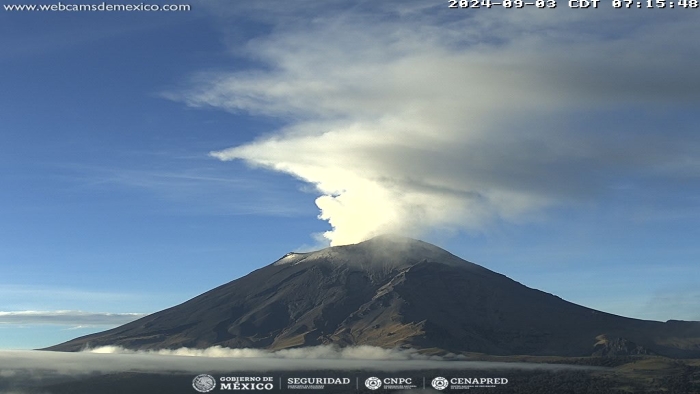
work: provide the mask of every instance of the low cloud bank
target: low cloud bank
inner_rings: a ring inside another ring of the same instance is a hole
[[[261,349],[243,348],[234,349],[217,346],[202,349],[186,348],[151,350],[134,350],[116,346],[106,346],[83,350],[80,354],[128,356],[138,361],[140,356],[145,360],[162,360],[173,367],[185,367],[189,363],[181,359],[193,359],[192,365],[206,364],[215,370],[217,365],[222,366],[226,370],[233,366],[239,370],[343,370],[347,369],[360,370],[366,369],[386,371],[400,370],[447,369],[523,369],[527,370],[538,369],[564,370],[569,369],[588,369],[592,367],[561,364],[528,363],[518,362],[468,361],[466,356],[453,354],[439,356],[422,354],[414,349],[388,349],[366,345],[340,348],[332,345],[319,346],[271,351]]]
[[[117,346],[105,346],[85,350],[84,352],[103,354],[136,354],[174,356],[184,356],[222,358],[258,358],[281,359],[364,360],[429,360],[440,361],[454,359],[464,359],[464,356],[451,356],[441,357],[422,354],[413,349],[387,349],[367,345],[341,348],[336,346],[322,345],[320,346],[270,351],[260,349],[244,348],[231,349],[219,346],[215,346],[203,349],[184,348],[153,350],[135,350],[127,349]]]
[[[76,353],[23,350],[0,350],[0,376],[10,376],[21,370],[44,371],[65,374],[82,374],[128,372],[194,372],[209,371],[213,372],[248,371],[346,370],[374,370],[381,371],[445,369],[452,370],[477,369],[550,369],[557,370],[590,368],[580,366],[548,364],[470,361],[422,355],[410,350],[393,350],[364,346],[341,349],[330,346],[311,347],[270,352],[253,349],[226,349],[219,347],[204,349],[178,349],[166,351],[136,351],[113,347],[104,347]]]

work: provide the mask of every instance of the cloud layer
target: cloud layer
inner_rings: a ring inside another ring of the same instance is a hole
[[[649,188],[700,175],[700,144],[685,115],[700,100],[700,78],[695,70],[699,43],[684,38],[695,29],[692,21],[681,16],[643,17],[643,21],[600,10],[594,14],[561,10],[509,13],[446,13],[444,8],[420,8],[418,2],[407,2],[402,11],[379,5],[320,12],[309,25],[272,15],[266,22],[274,26],[271,33],[254,38],[241,52],[265,66],[256,70],[208,73],[197,76],[188,90],[170,96],[194,106],[209,106],[286,120],[286,126],[247,144],[212,152],[220,160],[243,160],[252,165],[287,173],[314,185],[321,195],[316,201],[322,218],[333,227],[324,235],[334,245],[358,242],[377,234],[391,232],[415,236],[434,228],[479,230],[497,221],[519,221],[550,206],[585,204],[604,198],[620,188]]]
[[[176,349],[169,352],[133,351],[112,347],[75,353],[21,350],[0,350],[0,372],[8,376],[12,371],[24,369],[49,370],[69,374],[103,372],[140,371],[147,372],[256,371],[277,370],[281,371],[302,370],[377,370],[382,371],[440,369],[456,370],[469,369],[522,369],[583,370],[596,368],[571,365],[471,361],[451,361],[437,357],[420,356],[410,351],[390,350],[365,346],[340,350],[329,346],[314,347],[273,352],[269,352],[253,349],[228,349],[220,348],[198,349]]]
[[[334,346],[318,346],[270,351],[248,348],[226,348],[219,346],[215,346],[203,349],[187,348],[152,350],[133,350],[115,346],[104,346],[85,350],[84,352],[102,354],[135,354],[202,357],[225,358],[258,358],[281,359],[319,359],[352,360],[432,360],[439,361],[451,358],[464,359],[464,357],[446,357],[428,356],[411,349],[388,349],[366,345],[341,348]]]
[[[24,325],[41,324],[83,326],[115,326],[125,324],[146,315],[141,313],[97,313],[89,312],[64,310],[66,311],[22,311],[0,312],[0,324],[20,324]]]

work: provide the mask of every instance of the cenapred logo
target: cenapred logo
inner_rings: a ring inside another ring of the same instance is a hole
[[[449,386],[449,382],[446,378],[442,377],[435,377],[431,382],[432,387],[436,389],[437,390],[443,390]]]
[[[206,374],[201,374],[196,376],[193,380],[192,387],[197,391],[203,393],[209,392],[213,390],[216,386],[216,381],[214,377],[210,375]]]
[[[377,377],[371,377],[365,380],[365,386],[371,390],[375,390],[380,388],[382,385],[382,380]]]
[[[508,378],[476,377],[453,377],[449,379],[442,377],[436,377],[431,382],[432,387],[438,390],[443,390],[448,388],[451,390],[465,390],[473,388],[494,388],[499,386],[508,384]]]

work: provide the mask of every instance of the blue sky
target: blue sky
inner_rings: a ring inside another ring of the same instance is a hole
[[[286,252],[354,242],[385,231],[421,238],[523,283],[588,307],[636,318],[700,320],[697,228],[700,223],[699,46],[693,10],[612,10],[608,3],[595,10],[570,10],[563,1],[556,10],[449,10],[447,4],[416,1],[388,2],[211,2],[191,2],[193,11],[178,13],[118,13],[0,12],[0,206],[0,348],[37,348],[100,330],[176,304],[276,260]]]

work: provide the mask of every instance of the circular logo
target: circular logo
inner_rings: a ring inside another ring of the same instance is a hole
[[[206,374],[200,374],[194,378],[192,384],[194,389],[199,392],[204,393],[212,391],[216,385],[216,381],[214,377],[210,375]]]
[[[371,377],[365,380],[365,386],[371,390],[375,390],[380,388],[382,384],[381,380],[379,378],[375,377]]]
[[[436,389],[437,390],[442,390],[448,387],[449,383],[447,379],[443,377],[437,377],[433,379],[431,383],[432,387]]]

